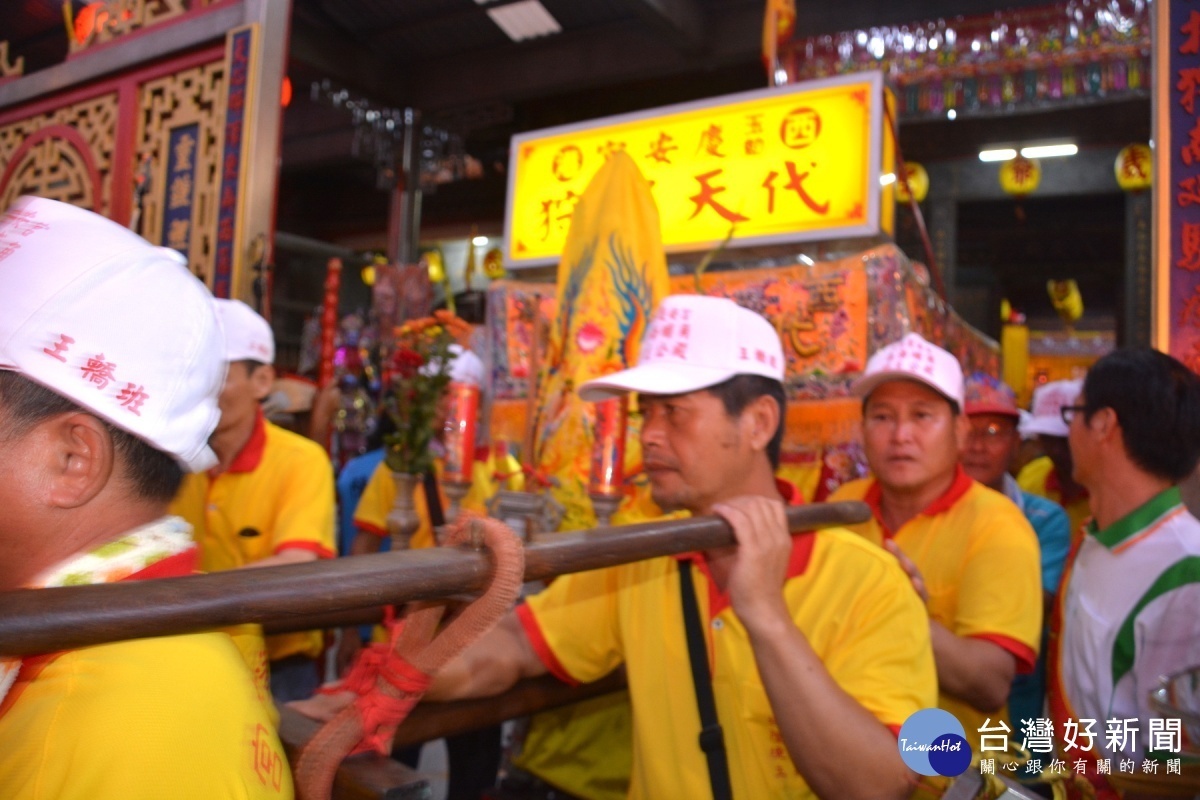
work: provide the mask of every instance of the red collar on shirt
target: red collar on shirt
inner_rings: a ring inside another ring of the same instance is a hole
[[[191,575],[196,571],[198,564],[198,548],[193,548],[163,559],[139,571],[126,576],[117,582],[126,582]],[[0,717],[17,701],[27,685],[37,678],[40,673],[59,656],[68,651],[57,651],[23,658],[17,680],[0,704]]]
[[[242,473],[253,472],[261,462],[266,442],[266,421],[261,409],[257,409],[253,430],[247,442],[235,457],[226,471],[230,473]]]
[[[194,547],[183,552],[170,556],[152,564],[140,571],[127,576],[118,582],[137,581],[162,578],[186,576],[195,573],[198,567],[198,549]]]
[[[719,591],[711,573],[707,560],[703,552],[695,551],[676,555],[677,560],[691,560],[706,578],[708,586],[709,610],[709,619],[713,618],[730,605],[727,592]],[[806,570],[811,558],[815,538],[811,531],[792,536],[792,548],[786,575],[788,579],[802,575]],[[804,500],[798,489],[788,481],[776,477],[775,484],[786,505],[793,506],[804,505]]]
[[[932,502],[921,512],[920,516],[933,516],[951,509],[959,499],[963,497],[975,482],[965,472],[961,464],[957,464],[952,482],[946,491]],[[889,530],[883,520],[881,504],[882,500],[882,490],[877,480],[873,479],[863,499],[871,508],[874,516],[884,533],[885,537],[891,539],[895,533]]]

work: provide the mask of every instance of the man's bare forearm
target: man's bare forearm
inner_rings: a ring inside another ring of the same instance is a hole
[[[1015,657],[997,644],[982,639],[957,636],[940,623],[930,621],[931,638],[940,690],[967,703],[979,711],[989,713],[997,711],[1006,703],[1015,672]]]
[[[511,612],[501,620],[497,627],[479,639],[458,657],[439,671],[426,695],[426,700],[441,701],[493,696],[509,689],[519,680],[544,674],[546,669],[530,645],[515,614]]]

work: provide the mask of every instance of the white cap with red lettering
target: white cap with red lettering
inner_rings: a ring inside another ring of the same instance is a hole
[[[1082,391],[1084,381],[1080,379],[1049,382],[1035,389],[1032,396],[1032,414],[1020,430],[1025,436],[1042,435],[1066,438],[1069,434],[1069,426],[1062,420],[1061,409],[1065,406],[1075,403]]]
[[[270,324],[247,304],[239,300],[218,298],[214,301],[225,339],[225,359],[230,362],[249,360],[270,365],[275,361],[275,343]]]
[[[891,380],[910,380],[922,383],[955,403],[961,412],[964,408],[964,379],[961,366],[956,358],[947,351],[929,342],[916,333],[911,333],[881,349],[871,356],[863,373],[850,387],[853,394],[866,398],[880,385]]]
[[[21,197],[0,218],[0,368],[18,372],[170,455],[191,471],[204,470],[217,462],[207,442],[219,419],[217,400],[225,375],[222,340],[210,293],[187,269],[185,259],[175,251],[154,246],[111,220],[74,206],[41,198]]]
[[[742,374],[759,375],[783,382],[786,364],[777,331],[764,317],[725,298],[696,295],[673,295],[664,298],[653,316],[642,343],[637,366],[583,383],[579,390],[582,400],[593,402],[630,392],[660,395],[682,394],[710,387]]]

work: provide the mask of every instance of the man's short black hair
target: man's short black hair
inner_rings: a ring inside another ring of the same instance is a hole
[[[782,442],[786,419],[786,395],[783,385],[780,381],[760,375],[740,374],[713,386],[707,387],[707,391],[720,398],[727,414],[732,417],[739,416],[751,401],[765,395],[775,399],[779,410],[779,419],[777,429],[768,444],[766,451],[773,471],[779,468]]]
[[[183,478],[183,470],[172,456],[97,417],[105,426],[112,440],[117,459],[123,462],[138,496],[149,501],[168,502],[176,495]],[[49,389],[15,372],[0,370],[0,400],[5,410],[9,429],[6,436],[20,437],[41,421],[64,414],[79,412],[95,415]]]
[[[1113,408],[1122,429],[1124,446],[1132,462],[1150,474],[1176,483],[1191,474],[1200,459],[1200,378],[1175,358],[1150,348],[1134,348],[1114,351],[1103,357],[1088,371],[1083,387],[1084,418],[1088,420],[1102,408]]]

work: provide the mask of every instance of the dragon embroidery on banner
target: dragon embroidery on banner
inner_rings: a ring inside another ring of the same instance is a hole
[[[553,350],[548,359],[548,372],[557,371],[563,364],[566,347],[569,340],[576,305],[585,283],[594,263],[597,242],[593,241],[582,250],[579,258],[571,267],[560,298],[558,302],[560,326],[558,334],[552,343]]]
[[[636,364],[635,352],[643,337],[653,302],[651,287],[646,278],[644,266],[635,263],[632,247],[622,242],[617,232],[613,231],[609,238],[610,259],[608,265],[615,295],[618,299],[617,324],[620,334],[620,341],[622,366]]]

